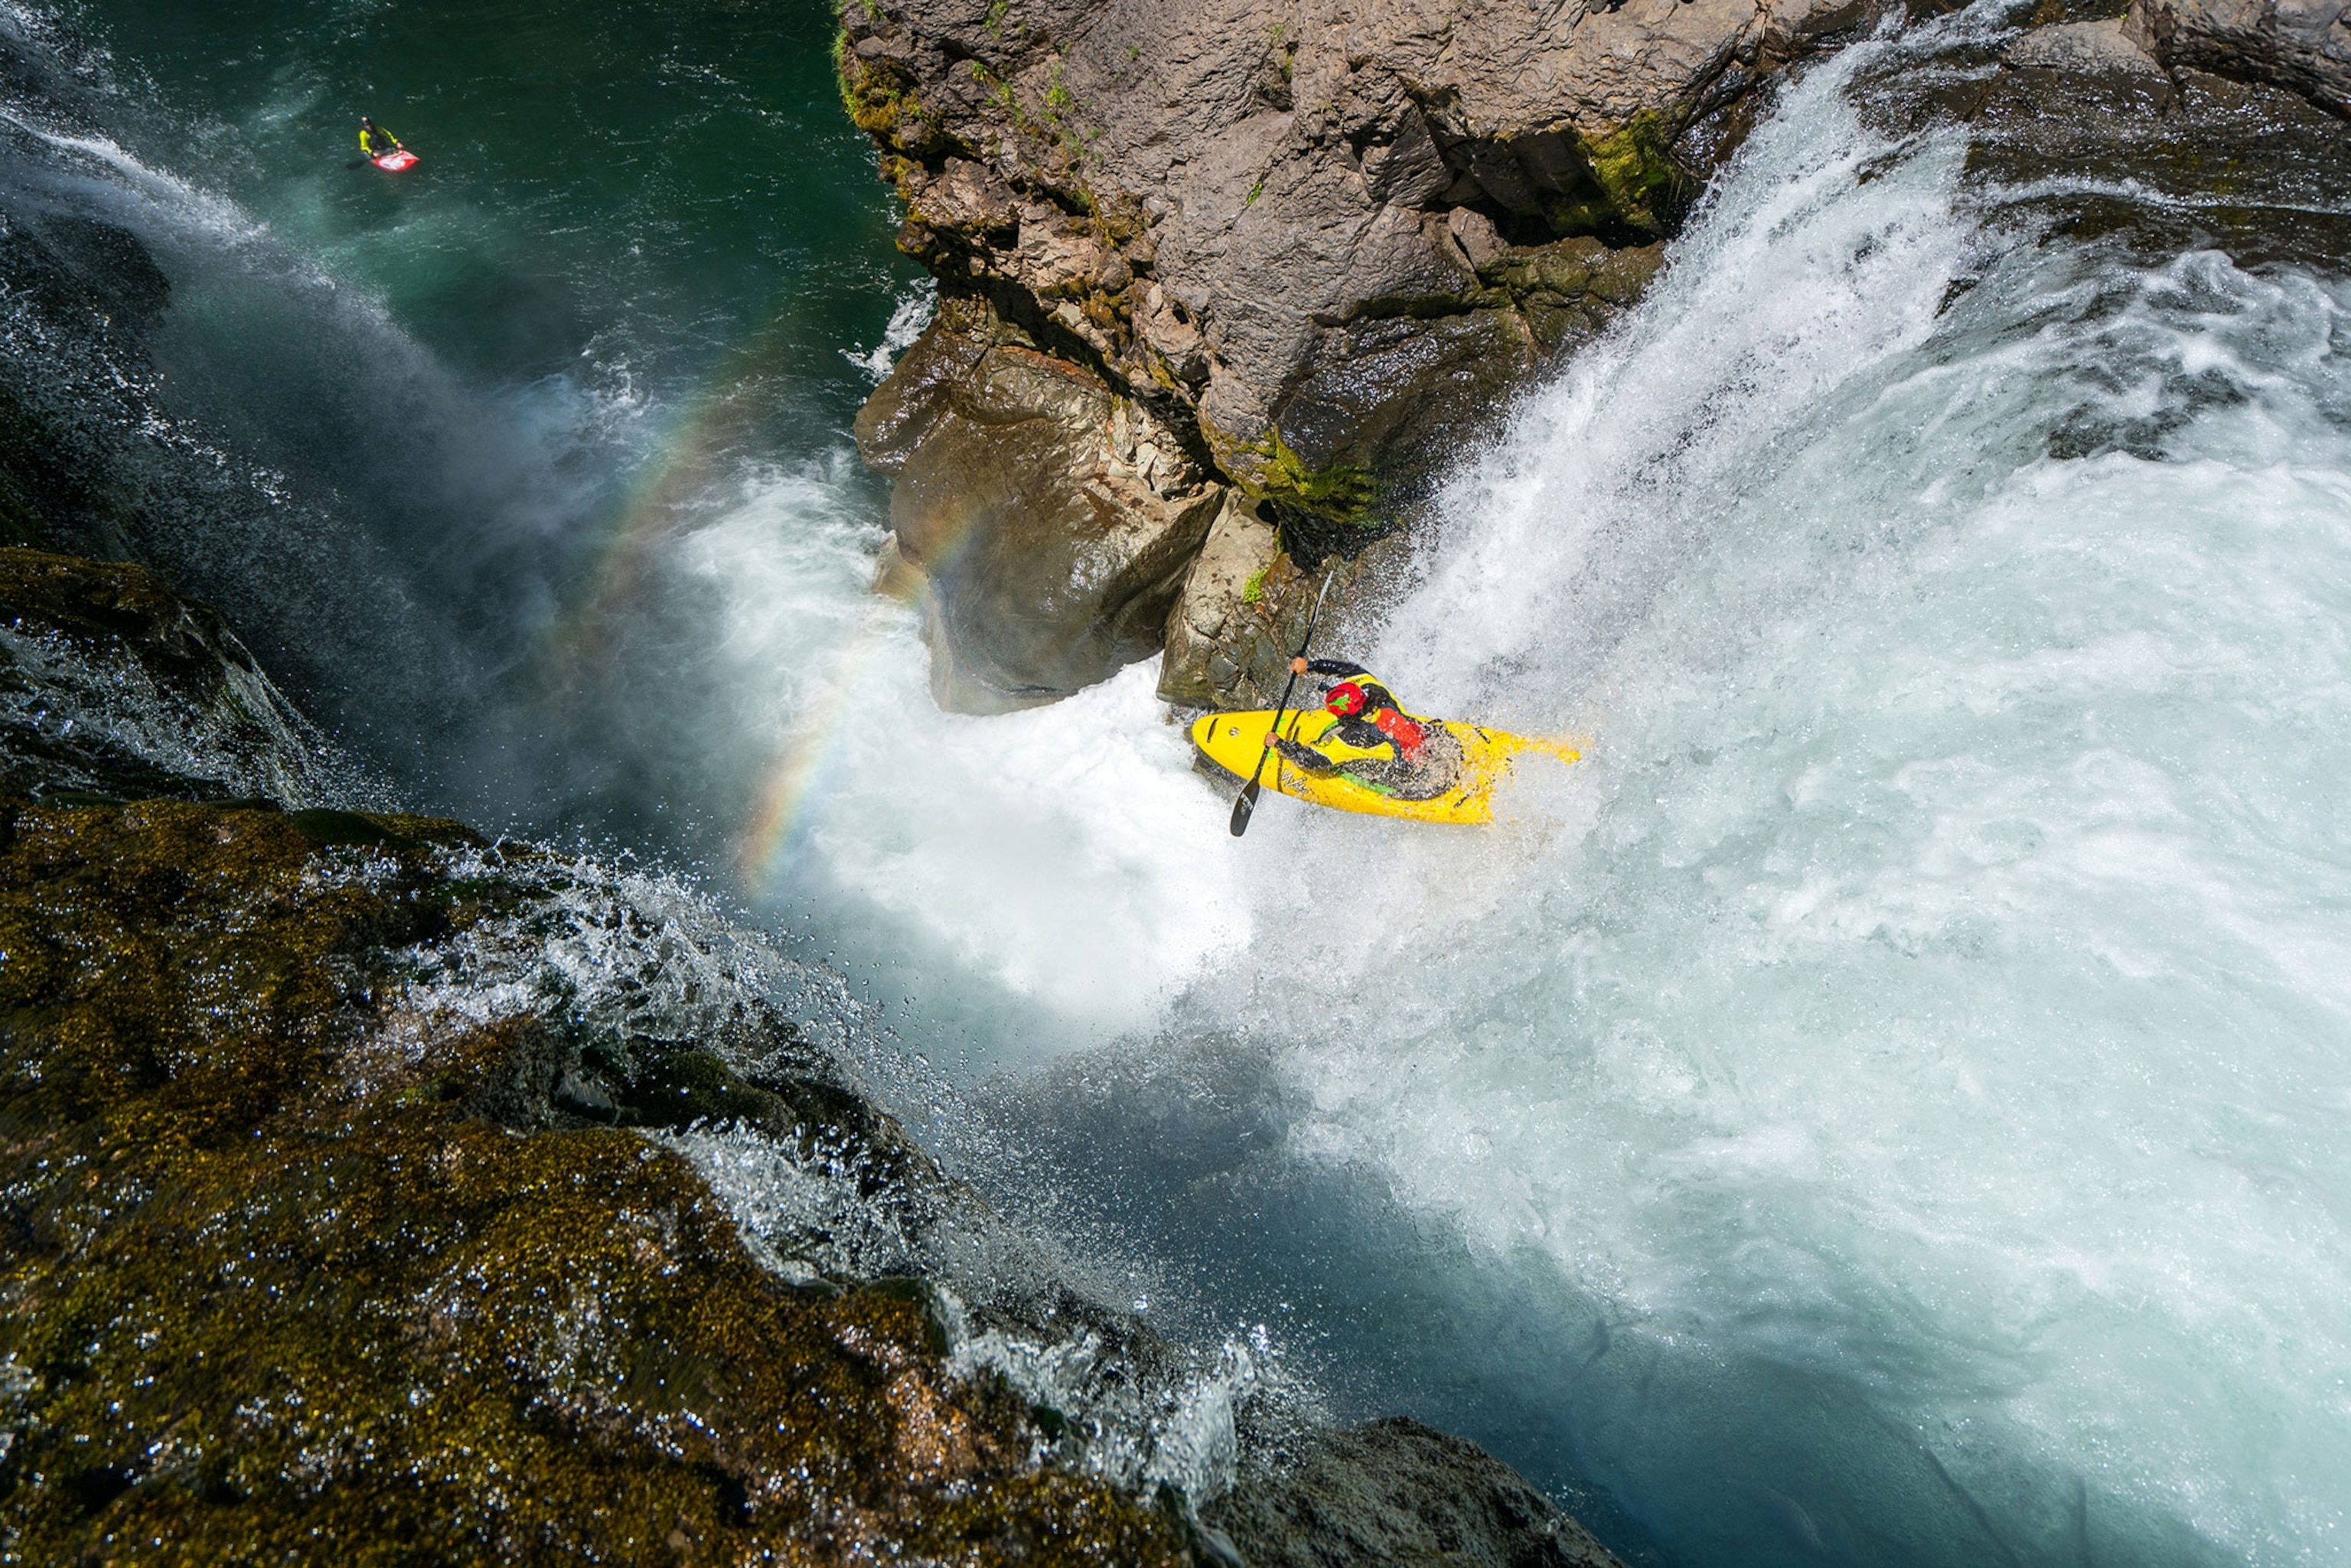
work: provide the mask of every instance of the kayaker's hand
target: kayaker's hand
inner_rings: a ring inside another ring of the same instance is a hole
[[[1279,737],[1277,733],[1269,732],[1265,743],[1268,749],[1278,749]]]
[[[1293,674],[1303,674],[1307,673],[1309,666],[1309,663],[1305,658],[1294,656],[1290,663],[1290,669]]]

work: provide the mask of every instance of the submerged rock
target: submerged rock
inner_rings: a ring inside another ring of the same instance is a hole
[[[2137,20],[2112,14],[2059,19],[2000,38],[1961,30],[1946,46],[1872,71],[1858,86],[1867,110],[1914,128],[1949,119],[1965,122],[1970,138],[1969,172],[1976,193],[2037,233],[2075,240],[2137,266],[2164,267],[2197,251],[2219,250],[2246,267],[2280,262],[2339,269],[2351,266],[2351,216],[2344,200],[2351,127],[2300,93],[2260,79],[2250,70],[2228,77],[2168,62],[2148,48]],[[2052,452],[2073,456],[2105,448],[2107,437],[2066,430],[2053,434]]]
[[[900,245],[935,274],[944,308],[904,380],[993,407],[995,356],[967,345],[1011,340],[1060,361],[1195,465],[1200,483],[1231,483],[1314,555],[1354,553],[1415,495],[1431,469],[1547,356],[1588,336],[1637,294],[1723,139],[1692,133],[1788,54],[1866,14],[1859,0],[1617,5],[1128,6],[1087,0],[904,0],[841,8],[843,99],[907,204]],[[1007,660],[990,687],[1046,670],[1043,650],[1084,649],[1033,685],[1044,697],[1149,651],[1141,637],[1099,635],[1097,604],[1082,593],[1021,600],[1013,584],[1058,579],[1097,459],[1094,442],[1040,440],[1028,419],[905,420],[912,385],[884,386],[862,423],[868,454],[908,487],[925,474],[952,478],[985,519],[945,530],[984,542],[993,567],[932,576],[938,646],[964,668],[995,647],[1038,651]],[[935,492],[897,516],[899,551],[921,561],[955,506]],[[1017,533],[993,520],[1025,507],[1041,520]]]

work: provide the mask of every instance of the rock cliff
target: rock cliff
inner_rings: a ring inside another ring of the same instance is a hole
[[[1182,8],[1126,0],[849,0],[840,46],[844,99],[907,204],[900,243],[937,277],[942,315],[859,423],[868,457],[901,478],[893,517],[898,558],[926,572],[940,695],[966,707],[1050,700],[1167,641],[1165,695],[1205,704],[1239,688],[1207,675],[1212,660],[1250,670],[1289,605],[1260,539],[1228,538],[1205,580],[1184,584],[1215,522],[1274,528],[1303,566],[1351,554],[1402,512],[1435,460],[1490,416],[1510,385],[1637,295],[1723,140],[1725,112],[1779,59],[1865,15],[1861,0],[1547,0],[1508,6],[1424,0],[1366,6],[1233,0]]]
[[[1587,338],[1642,289],[1677,219],[1737,131],[1752,87],[1782,61],[1873,19],[1869,0],[1535,0],[1525,5],[1405,0],[1358,5],[1230,0],[1182,8],[1130,0],[847,0],[839,50],[844,100],[907,206],[899,243],[936,277],[941,315],[859,422],[868,458],[898,476],[892,567],[928,601],[936,692],[951,706],[983,708],[1050,700],[1164,647],[1162,695],[1202,706],[1268,702],[1316,580],[1409,514],[1418,485],[1546,358]],[[2245,143],[2252,118],[2296,119],[2214,87],[2196,89],[2189,116],[2165,122],[2189,78],[2283,88],[2333,115],[2351,114],[2351,38],[2341,3],[2218,0],[2044,1],[1999,81],[1909,93],[1985,125],[1989,161],[2018,166],[2071,140],[2094,162],[2173,177],[2183,137]],[[2123,108],[2122,119],[2063,125],[2063,103],[2080,98]]]

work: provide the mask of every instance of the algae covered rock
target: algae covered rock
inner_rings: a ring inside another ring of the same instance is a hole
[[[792,1290],[747,1253],[727,1212],[682,1155],[560,1103],[559,1085],[597,1074],[642,1123],[705,1114],[853,1141],[855,1131],[813,1126],[788,1084],[765,1090],[555,990],[467,1010],[445,984],[451,972],[584,918],[562,862],[489,848],[452,823],[153,800],[131,806],[9,806],[0,810],[0,1163],[9,1217],[0,1252],[0,1540],[17,1561],[835,1561],[885,1554],[972,1562],[1176,1563],[1184,1552],[1176,1523],[1098,1479],[1040,1459],[1038,1417],[997,1378],[955,1375],[921,1294],[851,1281]],[[737,1018],[786,1061],[806,1054],[778,1020]]]

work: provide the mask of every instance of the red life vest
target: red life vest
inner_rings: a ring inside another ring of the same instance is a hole
[[[1372,719],[1375,727],[1395,742],[1404,758],[1408,761],[1416,761],[1425,734],[1420,725],[1395,708],[1382,708]]]

